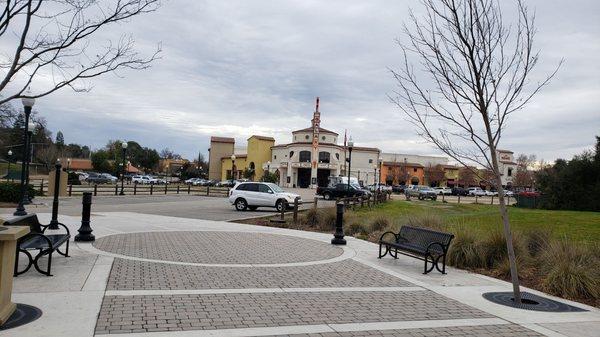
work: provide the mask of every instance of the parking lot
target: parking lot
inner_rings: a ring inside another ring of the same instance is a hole
[[[128,195],[124,196],[98,196],[93,198],[92,212],[131,212],[197,219],[227,221],[276,213],[274,208],[260,208],[255,211],[238,212],[229,203],[227,198],[221,197],[211,197],[192,195],[171,195],[137,196]],[[81,197],[74,197],[60,198],[59,214],[81,216]],[[39,213],[51,212],[52,198],[48,197],[39,197],[34,200],[34,204],[26,207],[28,211]],[[287,189],[285,190],[299,194],[307,204],[301,205],[300,209],[310,208],[314,199],[314,190],[306,189]],[[335,202],[319,199],[318,207],[333,206]]]

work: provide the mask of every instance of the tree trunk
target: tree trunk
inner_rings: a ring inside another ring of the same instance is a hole
[[[514,300],[516,304],[521,304],[521,297],[518,274],[511,230],[507,206],[504,197],[504,190],[502,186],[501,175],[499,170],[496,149],[493,145],[490,147],[495,180],[496,188],[498,192],[500,214],[503,222],[503,230],[506,242],[510,267],[511,280],[513,287]]]

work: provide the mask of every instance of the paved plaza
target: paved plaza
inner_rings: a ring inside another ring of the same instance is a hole
[[[494,304],[482,298],[483,292],[511,290],[509,283],[449,267],[447,276],[436,273],[422,275],[422,262],[405,257],[377,259],[377,245],[348,237],[348,246],[331,246],[329,234],[247,225],[228,222],[128,212],[111,212],[93,211],[92,222],[96,241],[92,243],[71,243],[71,257],[53,256],[53,277],[46,277],[32,270],[16,278],[13,297],[16,302],[34,305],[44,312],[39,319],[25,326],[0,332],[0,336],[23,337],[48,336],[102,336],[115,334],[130,337],[220,336],[567,336],[597,336],[600,329],[600,310],[582,304],[560,300],[589,311],[584,312],[552,313],[519,310]],[[66,215],[59,218],[76,234],[80,218]],[[49,222],[50,215],[42,212],[41,222]]]

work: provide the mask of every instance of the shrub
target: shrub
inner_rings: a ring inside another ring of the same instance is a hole
[[[593,249],[587,246],[578,246],[571,242],[564,240],[552,242],[541,256],[542,270],[543,276],[541,285],[543,290],[555,295],[561,296],[574,299],[583,298],[590,299],[596,301],[600,298],[600,265],[599,258],[594,254]]]
[[[379,216],[374,219],[371,224],[371,231],[376,232],[382,231],[385,229],[390,226],[389,220],[385,217]]]
[[[333,208],[329,209],[325,209],[321,210],[320,217],[319,230],[324,231],[330,231],[334,229],[336,221],[336,210]]]
[[[20,200],[20,184],[11,182],[0,182],[0,202],[11,202],[18,203]],[[28,185],[28,194],[31,199],[36,195],[36,191],[32,185]]]
[[[464,228],[456,231],[454,240],[452,241],[447,255],[448,263],[449,264],[459,268],[479,268],[482,264],[481,259],[477,247],[477,235],[474,231]]]
[[[317,209],[311,208],[305,212],[301,220],[301,223],[306,226],[311,228],[315,228],[320,226],[321,219],[321,215],[319,211]]]
[[[490,269],[495,268],[505,260],[508,256],[505,238],[501,231],[493,231],[482,239],[478,244],[478,249],[482,262],[482,267]],[[521,235],[513,233],[513,245],[516,257],[524,255],[524,258],[528,256],[524,241]]]
[[[412,216],[407,219],[406,225],[416,227],[426,228],[440,231],[444,231],[445,227],[440,217],[430,213],[426,213],[418,216]]]
[[[550,243],[552,236],[552,231],[545,229],[540,229],[538,230],[530,230],[523,233],[523,239],[528,252],[532,257],[538,256],[539,253],[547,249]]]
[[[358,234],[368,235],[369,231],[369,230],[363,223],[359,222],[352,222],[347,226],[345,230],[346,234],[351,235],[357,237]]]
[[[536,271],[529,256],[525,254],[521,254],[516,256],[517,271],[520,279],[529,279],[535,275]],[[511,276],[509,259],[506,257],[497,265],[495,269],[493,274],[497,277],[507,279]]]

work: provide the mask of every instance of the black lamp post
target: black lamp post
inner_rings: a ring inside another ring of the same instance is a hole
[[[69,172],[71,163],[71,158],[67,158],[67,172]]]
[[[348,154],[349,152],[348,159],[348,178],[347,187],[348,193],[350,190],[350,182],[351,164],[351,159],[353,147],[353,142],[352,137],[350,137],[348,143]]]
[[[9,150],[8,153],[8,161],[7,178],[6,176],[7,182],[8,182],[10,178],[11,159],[13,153],[12,150]]]
[[[23,135],[25,144],[23,150],[23,159],[21,169],[21,181],[20,192],[21,196],[20,201],[13,215],[19,216],[28,215],[24,207],[24,201],[28,201],[27,191],[25,183],[26,183],[26,171],[28,163],[29,157],[29,142],[28,131],[30,116],[32,108],[35,103],[35,99],[31,97],[22,97],[22,103],[24,107],[25,118],[24,125],[24,133]]]
[[[374,171],[374,176],[373,174],[374,182],[374,187],[375,189],[378,185],[377,176],[377,169],[378,165],[376,164],[373,165]]]
[[[35,124],[31,120],[28,125],[28,130],[27,134],[29,147],[28,158],[27,162],[26,163],[26,179],[25,186],[29,186],[30,180],[30,164],[33,160],[33,135],[35,131]],[[24,200],[24,205],[26,205],[30,204],[30,202],[28,194],[28,190],[26,187],[25,192],[26,197]]]
[[[383,159],[384,158],[380,157],[378,159],[379,170],[378,183],[378,190],[380,193],[381,177],[382,171]]]
[[[122,163],[121,182],[121,189],[119,195],[123,196],[124,195],[124,183],[126,168],[126,156],[127,146],[128,146],[127,142],[123,142],[121,143],[122,149]]]
[[[232,178],[230,179],[235,180],[235,161],[236,157],[235,154],[232,154],[230,158],[231,158],[232,162]]]

